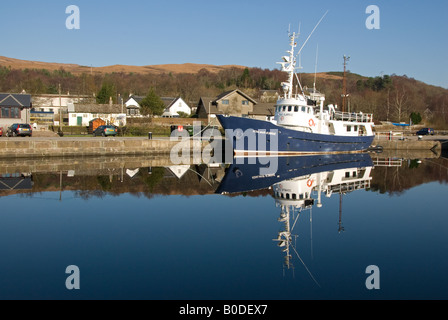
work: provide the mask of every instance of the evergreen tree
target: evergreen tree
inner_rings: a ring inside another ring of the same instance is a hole
[[[420,113],[418,113],[412,112],[410,116],[410,118],[413,124],[416,125],[421,123],[422,119],[422,117]]]
[[[141,114],[144,115],[162,115],[165,109],[165,105],[161,98],[156,94],[154,89],[152,88],[151,88],[148,93],[146,97],[140,102],[141,110]]]
[[[116,91],[115,87],[113,83],[109,81],[104,81],[102,87],[96,97],[97,103],[100,104],[108,104],[110,100],[111,97],[114,103],[115,103],[116,99]]]

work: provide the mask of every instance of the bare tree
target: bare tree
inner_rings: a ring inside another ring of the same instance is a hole
[[[396,88],[395,95],[393,99],[393,105],[398,122],[401,122],[404,115],[408,114],[408,99],[405,90],[402,88]]]

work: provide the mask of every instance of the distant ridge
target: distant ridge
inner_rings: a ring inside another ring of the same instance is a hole
[[[84,73],[103,74],[116,72],[145,74],[156,74],[171,73],[175,74],[182,73],[196,74],[203,69],[213,73],[217,73],[221,71],[234,68],[243,69],[247,67],[235,65],[228,65],[220,66],[204,64],[195,64],[191,63],[139,66],[115,65],[102,67],[95,67],[83,66],[75,64],[56,63],[21,60],[2,56],[0,56],[0,66],[21,70],[26,69],[45,69],[52,71],[62,69],[75,75],[78,75]]]

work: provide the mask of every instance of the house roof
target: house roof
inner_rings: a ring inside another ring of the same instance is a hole
[[[27,94],[18,94],[0,93],[0,106],[17,107],[25,107],[27,108],[31,107],[31,95]]]
[[[206,113],[209,114],[223,114],[222,111],[218,110],[218,107],[216,103],[216,98],[205,97],[201,97],[199,103],[198,107],[201,106],[202,105],[203,106]],[[199,112],[199,108],[197,110],[197,112]]]
[[[254,105],[253,112],[250,113],[250,115],[257,115],[274,116],[275,114],[275,103],[260,103],[256,105]]]
[[[130,96],[128,100],[126,101],[128,101],[132,99],[136,101],[138,103],[139,103],[146,97],[144,96],[139,96],[134,95]]]
[[[72,109],[68,111],[71,113],[82,113],[103,114],[119,114],[126,113],[126,111],[122,109],[122,105],[115,104],[109,105],[111,104],[74,104]]]
[[[168,97],[161,97],[161,99],[164,103],[165,104],[165,108],[169,108],[175,101],[177,101],[178,98]]]
[[[215,98],[205,97],[201,97],[199,102],[198,107],[201,105],[204,106],[205,111],[208,115],[208,113],[213,114],[223,114],[223,112],[219,110],[218,111],[218,107],[217,102],[224,99],[235,92],[238,93],[250,101],[254,104],[254,110],[258,103],[258,102],[253,99],[249,96],[237,88],[236,90],[233,90],[225,92],[221,94],[217,97]]]
[[[225,92],[219,95],[214,101],[215,102],[222,100],[228,96],[234,93],[237,93],[241,95],[252,102],[252,103],[257,104],[257,102],[252,98],[240,90],[238,89],[234,90],[233,90]]]
[[[168,97],[161,97],[161,99],[163,102],[165,106],[165,108],[169,108],[172,104],[178,100],[180,98]],[[143,96],[139,96],[133,95],[126,101],[128,102],[132,99],[138,103],[140,106],[141,101],[145,98],[147,97]]]

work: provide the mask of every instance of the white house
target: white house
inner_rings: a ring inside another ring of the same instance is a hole
[[[146,97],[140,96],[131,95],[127,101],[125,102],[127,116],[132,117],[137,117],[141,115],[140,111],[141,105],[140,107],[140,102]]]
[[[162,116],[165,117],[179,117],[179,112],[186,113],[184,114],[191,115],[192,111],[188,105],[182,98],[162,97],[161,99],[166,107]],[[141,110],[140,102],[146,97],[142,96],[131,95],[125,104],[126,108],[126,113],[128,117],[137,117],[141,116],[140,108]]]
[[[126,121],[126,112],[125,114],[122,105],[114,105],[106,104],[102,105],[94,104],[68,104],[69,122],[69,126],[89,126],[89,122],[95,119],[99,118],[103,120],[108,124],[119,126],[125,126],[127,122]]]
[[[183,113],[188,115],[189,117],[192,113],[191,109],[188,105],[183,99],[179,97],[180,98],[175,98],[168,106],[164,111],[162,117],[179,117],[179,113]]]

